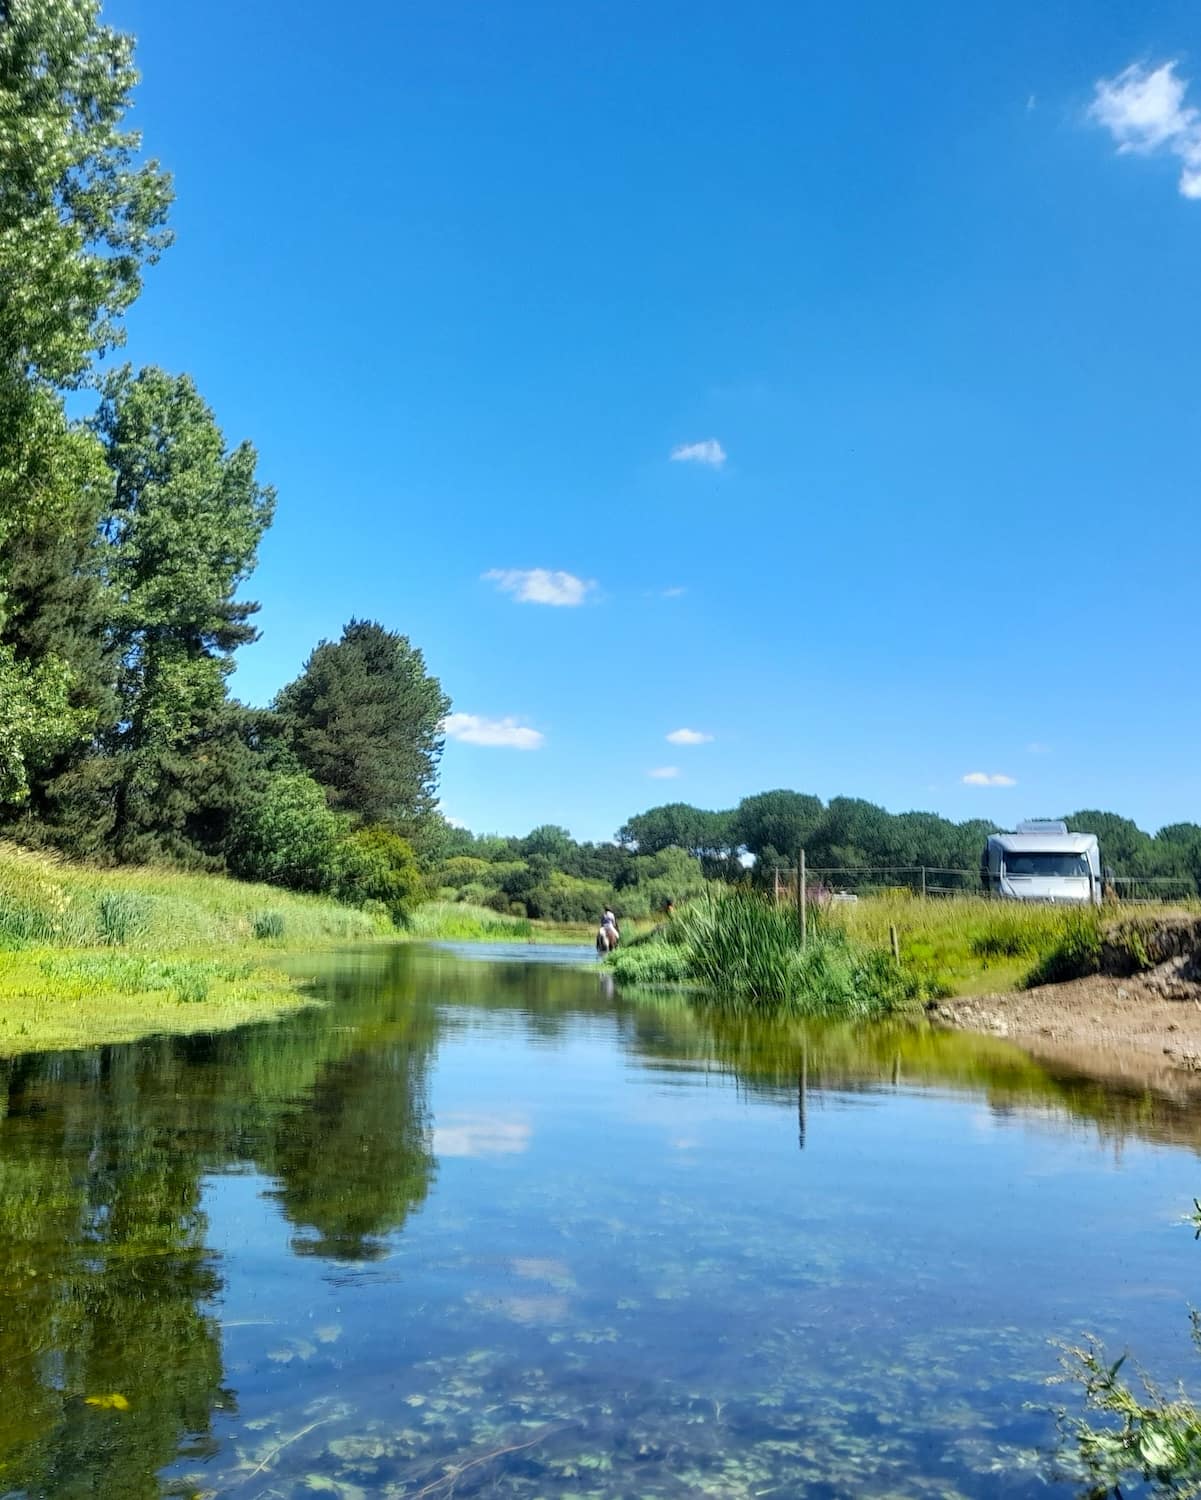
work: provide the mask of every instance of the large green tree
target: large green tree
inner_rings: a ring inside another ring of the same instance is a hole
[[[799,849],[808,845],[823,813],[823,805],[818,797],[784,789],[776,789],[744,798],[730,817],[734,842],[745,848],[764,864],[793,863]]]
[[[110,381],[96,420],[114,482],[104,522],[106,607],[113,653],[118,664],[119,721],[108,737],[111,843],[122,857],[188,854],[190,821],[204,816],[204,799],[227,794],[209,784],[217,765],[236,757],[237,735],[230,732],[226,685],[235,649],[257,634],[249,622],[258,605],[237,599],[238,587],[253,567],[258,543],[273,514],[274,493],[257,482],[255,451],[247,442],[229,450],[213,415],[190,379],[147,368],[135,376],[126,370]]]
[[[303,767],[326,789],[332,806],[370,822],[413,834],[434,810],[438,763],[444,742],[441,725],[451,706],[437,679],[427,673],[422,653],[404,637],[374,622],[352,619],[337,642],[322,641],[310,656],[301,675],[281,691],[274,704],[290,746]]]
[[[103,469],[94,440],[65,414],[62,393],[86,380],[94,358],[121,341],[121,317],[140,290],[142,270],[166,245],[170,181],[154,161],[138,162],[139,136],[123,127],[136,80],[132,39],[100,24],[97,0],[8,0],[0,9],[0,658],[6,665],[0,728],[0,798],[22,798],[32,777],[81,738],[80,710],[99,709],[95,591],[79,583],[78,543],[88,541],[97,509],[96,482]]]

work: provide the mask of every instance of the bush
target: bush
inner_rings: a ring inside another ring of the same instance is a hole
[[[285,930],[285,919],[279,911],[263,911],[255,915],[253,919],[253,930],[255,938],[261,940],[273,940],[282,938]]]
[[[328,808],[323,789],[306,774],[294,774],[272,777],[259,797],[236,816],[228,842],[227,859],[232,872],[245,879],[260,880],[302,891],[327,892],[335,889],[339,873],[338,854],[346,822]]]
[[[525,902],[529,915],[541,920],[565,923],[590,923],[599,921],[602,912],[612,899],[610,887],[605,882],[584,880],[555,872],[547,882],[532,889],[525,895]]]
[[[369,825],[353,831],[340,845],[336,857],[337,873],[335,889],[340,899],[358,905],[371,901],[384,903],[395,925],[403,925],[425,892],[415,854],[410,844],[391,829],[380,825]]]

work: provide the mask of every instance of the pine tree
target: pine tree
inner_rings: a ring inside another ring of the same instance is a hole
[[[376,622],[351,620],[338,642],[322,641],[311,655],[301,675],[278,694],[275,707],[297,760],[327,791],[331,806],[412,836],[433,810],[436,796],[437,768],[443,745],[441,725],[451,706],[437,679],[426,673],[423,656],[404,636],[389,631]]]

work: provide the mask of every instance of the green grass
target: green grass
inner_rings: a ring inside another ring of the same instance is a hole
[[[795,911],[751,892],[741,890],[690,904],[668,928],[622,949],[611,965],[625,983],[649,985],[691,983],[730,1006],[790,1014],[868,1017],[905,1008],[918,999],[994,991],[1068,980],[1098,971],[1116,952],[1132,971],[1149,966],[1150,941],[1138,922],[1107,909],[1005,903],[973,897],[923,901],[899,891],[811,912],[809,944],[801,950]],[[891,930],[899,939],[900,964],[891,957]]]
[[[1100,932],[1113,915],[1102,910],[992,901],[979,897],[921,900],[902,893],[831,906],[827,919],[841,926],[853,939],[881,949],[889,944],[889,927],[897,928],[903,966],[930,994],[961,995],[1010,989],[1056,977],[1067,978],[1089,971],[1083,957],[1094,945],[1099,956]]]
[[[873,1019],[914,1007],[922,988],[888,953],[851,937],[845,929],[815,913],[807,943],[802,946],[794,912],[753,891],[738,889],[691,904],[650,938],[620,950],[610,962],[619,980],[633,984],[688,982],[697,986],[707,1003],[731,1012]]]
[[[486,907],[451,901],[431,901],[416,909],[407,926],[407,935],[415,939],[433,941],[500,941],[566,944],[592,944],[596,930],[593,924],[543,922],[497,912]],[[632,934],[645,924],[625,923],[622,929]]]
[[[264,966],[270,951],[305,951],[394,933],[390,922],[326,900],[219,877],[152,868],[106,869],[74,864],[0,843],[0,1055],[39,1048],[82,1046],[127,1039],[152,1032],[209,1030],[270,1016],[303,1002],[295,981]]]

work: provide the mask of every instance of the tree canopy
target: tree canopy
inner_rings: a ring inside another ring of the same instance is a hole
[[[274,704],[286,740],[300,763],[328,790],[332,805],[369,821],[409,831],[434,810],[438,767],[443,745],[441,725],[451,705],[437,680],[426,672],[423,654],[404,637],[375,622],[351,619],[337,642],[322,641],[310,656],[300,676],[281,691]]]

